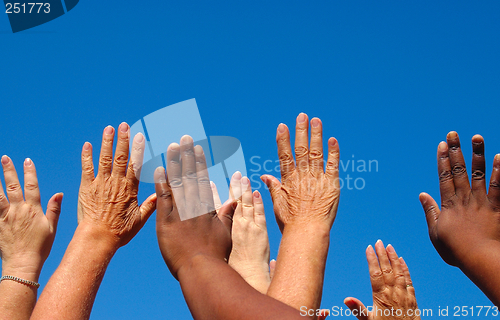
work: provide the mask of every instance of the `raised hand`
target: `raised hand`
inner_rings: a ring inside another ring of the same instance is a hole
[[[242,177],[240,172],[236,172],[231,178],[230,189],[230,198],[234,195],[241,195],[239,199],[234,199],[238,203],[233,217],[232,232],[232,250],[229,259],[229,265],[235,269],[250,285],[260,292],[264,294],[266,293],[270,284],[270,276],[269,261],[270,249],[263,203],[260,193],[257,191],[252,192],[250,184],[250,180],[246,177]],[[221,202],[215,184],[211,183],[216,208]]]
[[[426,215],[430,238],[435,248],[446,263],[458,267],[498,306],[500,302],[500,277],[498,273],[500,266],[500,155],[496,155],[493,162],[493,168],[488,190],[486,186],[484,147],[484,139],[479,135],[475,135],[472,139],[472,180],[470,184],[457,132],[450,132],[447,136],[447,141],[439,144],[437,154],[438,169],[441,199],[441,210],[433,198],[425,193],[420,194],[420,200]]]
[[[296,161],[294,162],[290,141],[290,135],[286,124],[279,124],[277,132],[277,141],[281,172],[281,181],[270,175],[263,175],[262,179],[269,188],[273,202],[275,215],[281,230],[289,224],[306,224],[319,222],[331,227],[337,212],[340,190],[338,175],[339,155],[339,147],[336,139],[331,137],[328,141],[328,157],[325,171],[324,169],[322,129],[321,119],[315,118],[311,119],[311,136],[310,147],[308,137],[309,133],[308,118],[306,114],[302,113],[297,117],[296,130],[295,153]]]
[[[371,244],[366,250],[366,252],[373,295],[373,308],[370,312],[361,301],[355,298],[350,297],[345,299],[344,302],[349,308],[354,316],[361,320],[415,320],[420,319],[420,312],[418,309],[414,289],[408,268],[403,258],[399,258],[393,247],[389,244],[386,249],[380,239],[375,245],[375,252]]]
[[[0,256],[2,260],[2,276],[10,276],[33,282],[38,282],[42,267],[50,253],[55,237],[61,206],[63,194],[59,193],[52,196],[48,203],[45,216],[41,205],[40,194],[35,166],[32,160],[28,158],[24,161],[24,195],[12,160],[4,155],[1,159],[5,179],[7,195],[6,196],[0,183]],[[0,283],[0,319],[29,319],[35,304],[37,287],[10,280],[5,280]]]
[[[191,136],[182,136],[180,144],[172,143],[167,149],[167,177],[164,168],[159,167],[155,172],[155,186],[158,199],[156,231],[160,248],[164,259],[172,274],[178,279],[180,270],[185,266],[189,266],[193,259],[201,258],[216,259],[227,262],[231,249],[231,224],[235,203],[228,203],[216,212],[204,153],[201,146],[194,146]]]

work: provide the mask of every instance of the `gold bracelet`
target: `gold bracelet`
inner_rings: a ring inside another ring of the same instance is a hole
[[[36,282],[22,279],[17,277],[6,275],[8,276],[3,276],[0,278],[0,282],[4,280],[11,280],[25,285],[37,288],[41,287],[40,286],[40,284]]]

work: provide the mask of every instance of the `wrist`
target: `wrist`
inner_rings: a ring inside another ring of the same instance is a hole
[[[32,268],[24,266],[19,266],[19,267],[11,265],[5,265],[3,262],[2,267],[2,272],[1,276],[11,276],[19,278],[30,281],[37,282],[39,281],[39,279],[41,268],[38,270],[36,270]]]
[[[307,235],[320,238],[325,238],[325,237],[329,238],[331,226],[324,222],[306,221],[298,221],[286,224],[283,228],[283,236],[286,233],[300,234]]]
[[[120,239],[115,235],[111,233],[103,227],[97,224],[93,224],[82,221],[79,224],[76,230],[72,241],[75,240],[84,242],[93,246],[96,250],[114,255],[120,247]]]

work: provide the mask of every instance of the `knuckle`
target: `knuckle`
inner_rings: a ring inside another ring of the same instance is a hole
[[[181,188],[183,186],[182,179],[178,178],[171,178],[170,180],[169,178],[169,183],[172,188]]]
[[[124,154],[119,154],[121,155],[116,155],[115,159],[114,160],[114,164],[117,166],[123,167],[126,166],[128,160],[128,156]]]
[[[203,176],[198,178],[198,184],[202,186],[210,186],[210,180],[207,176]]]
[[[441,208],[449,209],[453,207],[454,207],[455,203],[454,201],[450,199],[451,200],[442,200],[441,206],[443,207]]]
[[[100,159],[100,165],[106,167],[112,166],[111,165],[113,160],[111,156],[109,155],[102,155]]]
[[[31,182],[25,182],[25,189],[29,191],[33,191],[38,189],[38,184]]]
[[[187,170],[183,175],[183,177],[184,179],[193,180],[197,179],[197,175],[196,171],[191,170]]]
[[[489,184],[490,189],[499,190],[500,190],[500,181],[496,179],[492,179],[494,180],[491,180],[490,185]]]
[[[479,170],[474,170],[472,173],[472,179],[475,180],[483,180],[485,177],[485,173],[483,171]]]
[[[383,275],[382,271],[378,270],[370,274],[370,278],[373,280],[378,280],[383,277]]]
[[[302,157],[307,156],[309,151],[307,147],[303,146],[299,146],[295,147],[295,154],[297,158],[301,158]]]
[[[451,171],[449,170],[444,170],[439,173],[439,181],[442,183],[447,182],[453,179],[453,175]]]
[[[327,168],[333,169],[336,170],[339,168],[339,164],[338,161],[330,159],[327,162]]]
[[[20,185],[16,183],[13,183],[6,186],[6,188],[8,193],[17,192],[21,190],[21,189]]]
[[[292,162],[293,162],[293,157],[291,153],[287,152],[283,152],[279,155],[279,159],[282,164],[288,164]]]
[[[317,149],[311,149],[309,153],[309,158],[313,160],[322,159],[323,157],[323,152],[321,150]]]
[[[392,274],[393,272],[394,271],[390,268],[385,267],[381,269],[382,273],[385,274]]]
[[[172,194],[170,190],[168,189],[162,189],[160,195],[159,193],[159,198],[166,200],[171,198]]]
[[[184,150],[183,151],[183,156],[189,157],[193,157],[194,155],[194,148],[193,150],[192,146],[193,145],[189,146]]]
[[[455,164],[452,169],[453,173],[453,176],[460,176],[466,174],[466,169],[464,165],[460,164]]]

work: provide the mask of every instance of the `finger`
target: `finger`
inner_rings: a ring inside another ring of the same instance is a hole
[[[114,129],[112,126],[109,126],[104,129],[103,135],[100,155],[99,162],[98,175],[101,175],[105,177],[109,176],[111,173],[113,158],[113,151]]]
[[[295,165],[291,148],[290,141],[290,134],[288,128],[285,124],[279,124],[277,131],[277,138],[276,136],[277,141],[278,155],[280,163],[281,177],[284,182],[287,178],[291,175],[295,169]]]
[[[157,199],[157,214],[156,218],[158,223],[163,223],[169,220],[169,218],[173,220],[179,220],[179,216],[177,214],[175,217],[171,214],[173,210],[174,206],[171,189],[167,181],[165,173],[165,169],[162,167],[158,167],[154,173],[155,188]]]
[[[142,228],[152,214],[156,209],[157,198],[157,194],[155,193],[151,195],[140,205],[141,224],[140,222],[141,229]]]
[[[233,200],[240,201],[241,201],[241,197],[242,193],[241,188],[241,180],[242,176],[240,172],[236,171],[231,178],[230,185],[229,194],[229,198]]]
[[[194,153],[194,148],[193,139],[188,135],[186,135],[181,138],[180,148],[180,152],[182,164],[182,181],[184,188],[185,203],[186,209],[186,213],[188,218],[195,217],[196,213],[197,204],[199,204],[199,194],[197,178],[196,167],[196,161]],[[181,212],[181,217],[183,216]]]
[[[362,320],[367,320],[369,319],[368,315],[368,311],[367,309],[361,301],[357,299],[352,297],[349,297],[344,300],[344,304],[350,309],[352,314],[356,316],[357,319]]]
[[[380,268],[382,272],[385,285],[390,286],[394,286],[394,282],[395,282],[393,270],[390,263],[386,250],[382,241],[380,240],[379,239],[375,245],[375,249],[378,257]]]
[[[231,231],[233,220],[234,213],[238,203],[231,199],[228,199],[222,206],[217,215],[223,224],[227,227],[229,231]]]
[[[330,311],[327,309],[321,309],[319,313],[318,320],[326,320],[326,317],[330,315]]]
[[[180,215],[185,214],[185,204],[184,206],[185,198],[182,177],[182,171],[180,161],[180,146],[176,143],[171,143],[167,149],[167,178],[169,186],[170,186],[173,200]]]
[[[38,182],[35,165],[31,159],[27,158],[24,162],[24,193],[26,200],[26,202],[32,205],[40,205],[40,194]]]
[[[0,183],[0,219],[2,219],[8,211],[10,207],[9,203],[6,196],[5,195],[3,187],[1,181]]]
[[[81,155],[82,169],[82,173],[81,182],[82,186],[88,185],[92,183],[95,178],[92,154],[92,146],[89,142],[85,142],[83,146]]]
[[[216,186],[214,182],[212,181],[210,181],[210,183],[212,191],[214,203],[216,211],[219,211],[222,205],[218,191]]]
[[[373,293],[377,293],[383,290],[385,286],[383,275],[377,257],[373,248],[370,244],[366,250],[366,256],[368,264],[369,271],[372,288]]]
[[[473,154],[472,161],[472,191],[481,195],[486,195],[485,170],[486,170],[484,152],[484,141],[483,137],[479,135],[475,135],[472,139]]]
[[[493,168],[490,180],[489,190],[488,193],[488,197],[491,203],[495,206],[500,206],[500,154],[496,154],[494,158],[493,164]]]
[[[266,224],[266,220],[263,201],[260,192],[256,190],[256,191],[253,192],[253,196],[254,218],[254,222],[260,227],[265,230],[267,230]]]
[[[307,172],[309,165],[309,152],[308,129],[308,116],[304,113],[300,113],[296,121],[295,149],[296,167],[299,173]]]
[[[49,223],[51,231],[54,233],[56,232],[59,219],[60,215],[62,202],[64,194],[62,193],[58,193],[54,195],[53,195],[49,201],[47,206],[46,217]]]
[[[328,155],[325,173],[326,177],[330,180],[330,182],[334,184],[336,188],[340,188],[339,177],[339,148],[338,141],[333,137],[328,140]]]
[[[270,279],[272,280],[275,274],[276,266],[276,260],[272,259],[269,264],[270,270]]]
[[[23,194],[19,181],[15,167],[12,161],[8,156],[4,155],[1,159],[2,164],[3,168],[6,187],[7,197],[11,204],[15,204],[20,203],[24,201]]]
[[[433,229],[435,226],[439,217],[440,211],[440,210],[437,203],[436,202],[431,196],[426,193],[422,193],[419,195],[419,199],[424,210],[429,231]]]
[[[313,118],[311,121],[311,140],[309,154],[309,170],[314,174],[318,175],[324,172],[323,169],[323,150],[322,129],[322,125],[321,120],[317,118]]]
[[[458,134],[453,131],[447,134],[447,141],[449,148],[449,154],[450,162],[452,170],[455,189],[456,194],[461,195],[465,194],[470,192],[470,186],[465,163],[461,148]]]
[[[242,214],[244,218],[248,219],[248,221],[253,221],[254,219],[254,215],[253,198],[249,180],[246,176],[241,179],[241,187],[243,191],[242,198]]]
[[[409,269],[406,263],[402,257],[400,257],[399,260],[401,267],[405,276],[405,284],[408,292],[413,296],[415,296],[415,292],[411,278],[410,274]]]
[[[113,177],[124,177],[126,173],[129,154],[129,142],[130,136],[128,123],[122,122],[118,128],[118,135],[116,149],[113,166],[112,173]]]
[[[127,180],[131,181],[136,191],[137,191],[140,179],[142,164],[143,166],[143,162],[145,147],[145,139],[143,134],[139,132],[135,136],[132,143],[132,148],[130,152],[130,159],[127,172]]]
[[[401,288],[399,289],[405,290],[406,288],[406,282],[404,273],[400,262],[397,254],[395,250],[392,245],[389,244],[386,249],[387,256],[388,256],[391,264],[394,275],[394,280],[395,286]]]
[[[207,167],[205,155],[202,147],[198,145],[194,147],[196,165],[196,169],[198,184],[198,190],[201,203],[202,207],[205,212],[201,212],[198,214],[203,214],[215,211],[214,198],[213,199],[212,189],[210,185],[210,181],[208,172]]]
[[[449,200],[453,196],[455,195],[455,187],[449,155],[449,151],[448,146],[446,142],[441,142],[438,146],[437,157],[440,188],[441,199],[442,203]]]

